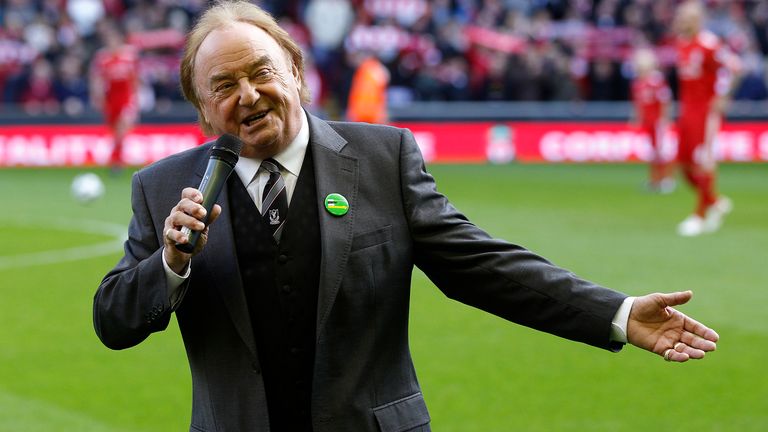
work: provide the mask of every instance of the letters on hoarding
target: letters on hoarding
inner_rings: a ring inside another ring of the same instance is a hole
[[[426,161],[441,163],[616,163],[649,161],[653,155],[649,138],[640,131],[620,123],[586,122],[469,122],[465,123],[413,122],[395,124],[411,129]],[[108,165],[111,153],[112,141],[107,128],[95,125],[35,125],[31,126],[0,126],[0,166],[95,166]],[[164,157],[196,146],[208,141],[194,124],[168,124],[164,125],[140,125],[125,138],[122,157],[125,164],[137,166],[147,165]],[[730,162],[768,162],[768,122],[726,123],[714,141],[718,160]],[[677,148],[676,132],[672,127],[664,136],[661,153],[666,160],[674,159]]]

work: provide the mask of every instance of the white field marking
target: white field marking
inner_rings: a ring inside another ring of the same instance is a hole
[[[125,226],[101,221],[88,220],[72,221],[62,220],[54,221],[32,220],[19,220],[15,221],[7,221],[5,225],[22,226],[37,228],[54,228],[59,230],[80,232],[110,236],[112,239],[106,242],[68,248],[35,252],[6,256],[0,256],[0,270],[33,266],[53,264],[89,259],[114,253],[120,250],[127,237],[127,230]]]
[[[4,409],[0,411],[0,431],[53,431],[60,430],[86,432],[125,432],[125,429],[116,427],[116,425],[104,423],[87,415],[87,413],[79,412],[58,406],[52,403],[25,397],[0,390],[0,404]]]

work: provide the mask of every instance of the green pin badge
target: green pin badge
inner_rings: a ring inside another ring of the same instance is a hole
[[[343,195],[336,193],[331,193],[326,197],[324,202],[326,210],[331,214],[335,216],[342,216],[346,214],[349,210],[349,204],[347,200]]]

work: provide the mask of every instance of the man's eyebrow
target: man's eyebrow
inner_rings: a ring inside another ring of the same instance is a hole
[[[247,65],[247,69],[249,73],[258,68],[265,66],[269,67],[274,68],[274,65],[271,59],[267,54],[258,58],[253,62]],[[216,74],[210,77],[209,84],[212,85],[218,82],[223,81],[230,79],[233,75],[233,73],[228,71]]]

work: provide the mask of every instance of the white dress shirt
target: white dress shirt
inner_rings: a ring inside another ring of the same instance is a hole
[[[279,163],[287,194],[287,198],[289,205],[298,179],[308,145],[309,137],[308,123],[306,115],[302,115],[302,125],[298,134],[285,150],[272,157]],[[249,194],[260,212],[263,192],[269,178],[269,172],[265,169],[260,167],[262,160],[258,159],[241,157],[234,168],[235,172],[246,187]]]

